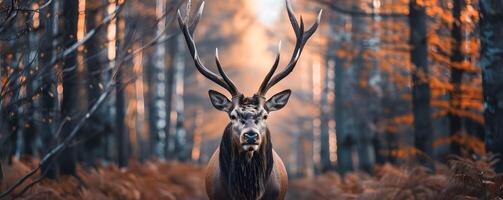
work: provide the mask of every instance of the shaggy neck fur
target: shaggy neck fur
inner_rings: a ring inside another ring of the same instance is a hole
[[[220,172],[222,176],[226,190],[232,199],[239,200],[256,200],[261,198],[265,191],[266,184],[270,176],[273,166],[272,144],[270,138],[269,130],[266,130],[266,135],[258,151],[254,153],[251,159],[247,159],[247,152],[239,150],[241,147],[233,141],[231,127],[230,123],[226,128],[220,144],[219,162],[220,166]]]

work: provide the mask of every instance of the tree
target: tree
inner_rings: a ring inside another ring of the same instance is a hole
[[[410,45],[411,43],[412,49],[410,53],[411,61],[415,68],[412,72],[412,103],[414,120],[413,124],[414,128],[414,147],[428,155],[432,155],[432,130],[430,104],[430,94],[429,81],[427,37],[427,17],[424,6],[418,4],[416,0],[411,0],[409,4]]]
[[[352,154],[351,150],[352,142],[351,136],[346,129],[346,112],[344,106],[346,100],[344,90],[344,84],[346,80],[346,72],[345,67],[349,58],[345,58],[341,56],[336,56],[334,60],[335,62],[335,79],[334,77],[335,85],[335,95],[334,108],[335,106],[334,116],[336,123],[337,149],[337,168],[340,173],[344,173],[353,169]],[[351,40],[351,34],[350,30],[342,30],[339,42],[342,43],[337,50],[343,50]],[[346,17],[341,17],[339,22],[342,26],[347,27],[346,24],[352,22]]]
[[[73,51],[68,55],[66,56],[63,62],[63,97],[61,111],[61,115],[66,119],[62,128],[62,133],[59,139],[61,141],[68,137],[75,124],[75,118],[77,117],[79,101],[79,96],[78,71],[76,66],[77,62],[77,51]],[[62,30],[63,36],[63,47],[66,49],[72,46],[77,40],[78,2],[72,1],[64,1],[62,8],[62,17],[65,19]],[[61,174],[75,174],[76,170],[76,152],[74,147],[70,147],[62,152],[59,161],[59,169]]]
[[[462,48],[463,36],[462,30],[461,11],[463,8],[465,3],[464,0],[454,0],[453,5],[453,9],[452,13],[454,20],[452,24],[453,27],[451,33],[453,40],[453,48],[451,54],[450,61],[453,63],[460,63],[464,60],[464,56],[462,52]],[[453,87],[453,89],[450,94],[450,106],[454,109],[460,109],[460,105],[462,100],[461,87],[461,83],[463,75],[463,70],[460,69],[453,66],[451,66],[451,77],[450,82]],[[451,137],[457,134],[461,134],[461,117],[451,111],[449,114],[449,121],[450,133]],[[450,153],[456,154],[460,153],[459,145],[453,142],[450,147]]]
[[[85,87],[87,91],[88,110],[96,102],[103,91],[103,79],[104,67],[106,64],[106,58],[100,49],[104,46],[105,40],[105,31],[102,30],[97,32],[95,36],[89,39],[85,44],[86,70],[85,76],[87,81]],[[97,156],[97,150],[99,145],[103,143],[104,138],[103,136],[111,132],[111,128],[106,121],[106,116],[109,115],[106,111],[105,107],[100,107],[96,113],[90,117],[89,121],[86,126],[86,132],[94,133],[84,144],[84,148],[86,152],[83,156],[87,166],[93,166]],[[102,6],[103,0],[86,0],[86,6],[85,10],[86,14],[86,31],[92,30],[101,22],[102,22],[105,15],[105,10]]]
[[[323,81],[323,88],[321,97],[320,122],[321,122],[320,129],[320,154],[321,170],[323,171],[332,170],[334,167],[331,159],[330,144],[330,133],[331,133],[329,125],[331,118],[330,113],[331,115],[332,107],[330,104],[329,97],[333,91],[334,81],[333,83],[335,59],[334,58],[334,50],[336,46],[335,38],[333,37],[334,29],[336,27],[329,27],[329,31],[328,38],[329,42],[327,47],[324,66],[325,66],[325,75]],[[336,20],[334,14],[327,14],[326,17],[330,25],[334,24]]]
[[[166,118],[169,113],[166,113],[166,95],[165,91],[166,85],[166,75],[165,71],[166,67],[165,55],[166,51],[166,46],[162,44],[156,44],[151,66],[148,70],[148,74],[150,89],[148,90],[150,94],[149,97],[149,104],[150,136],[152,152],[156,156],[163,158],[165,157],[166,141],[167,134],[165,129],[167,122]],[[159,21],[157,22],[156,35],[160,35],[159,40],[163,40],[167,37],[166,30],[166,20],[167,16],[164,15],[166,10],[166,0],[156,0],[156,16]]]
[[[56,139],[54,135],[56,131],[56,124],[59,120],[59,113],[57,112],[58,102],[57,81],[55,71],[56,66],[51,66],[51,62],[58,53],[57,48],[60,40],[58,36],[60,29],[58,22],[59,20],[59,13],[61,4],[59,1],[55,1],[47,8],[42,10],[40,20],[41,18],[41,25],[45,32],[41,42],[41,46],[44,51],[40,53],[40,64],[43,76],[42,80],[41,91],[40,108],[38,109],[42,118],[39,126],[38,135],[40,136],[43,148],[41,150],[41,155],[45,155],[50,152],[48,151],[55,146]],[[48,166],[44,165],[41,170],[42,171],[47,173],[47,177],[51,178],[55,178],[57,174],[57,165]]]
[[[365,45],[367,44],[369,35],[367,35],[370,26],[369,19],[360,17],[352,17],[352,24],[353,42],[355,45],[355,54],[352,61],[352,66],[354,73],[354,99],[361,99],[358,103],[354,102],[351,110],[352,112],[354,131],[355,145],[354,145],[358,154],[358,169],[369,172],[372,170],[372,166],[374,162],[374,154],[371,141],[372,139],[372,132],[369,127],[371,116],[371,107],[360,105],[363,104],[371,104],[372,100],[372,96],[370,93],[369,80],[374,67],[374,65],[367,55],[369,55],[371,50],[370,46]],[[357,10],[357,8],[353,8],[353,10]]]
[[[37,129],[36,122],[36,117],[35,112],[38,99],[35,97],[38,92],[40,82],[32,80],[28,80],[25,87],[26,98],[29,98],[28,102],[23,106],[23,127],[22,135],[23,139],[22,146],[22,154],[25,154],[29,156],[34,156],[35,154],[36,146],[35,142]],[[32,31],[28,34],[27,49],[25,59],[24,67],[28,69],[27,77],[34,79],[34,73],[39,67],[39,59],[38,52],[40,48],[39,41],[40,21],[40,15],[36,13],[27,18],[31,21]],[[36,3],[32,3],[32,8],[37,10],[38,4]]]
[[[117,157],[118,167],[127,167],[128,163],[129,153],[129,136],[127,128],[125,123],[126,113],[126,106],[125,81],[125,69],[122,62],[124,57],[127,55],[127,51],[123,50],[128,47],[126,45],[130,35],[126,35],[126,24],[125,20],[127,17],[128,12],[122,12],[113,23],[116,23],[116,36],[117,40],[116,45],[116,58],[114,62],[115,66],[117,70],[115,80],[117,86],[115,91],[116,93],[116,100],[115,105],[116,109],[115,124],[115,134]],[[116,1],[116,6],[119,6],[120,1]]]
[[[174,124],[174,131],[175,151],[176,155],[179,160],[186,160],[190,159],[190,152],[191,148],[187,144],[187,136],[186,131],[184,127],[184,117],[185,119],[184,110],[184,84],[185,54],[184,53],[185,45],[183,45],[183,39],[182,34],[175,39],[177,40],[176,45],[177,50],[173,57],[173,62],[171,67],[174,67],[174,81],[172,87],[173,94],[168,94],[173,96],[173,102],[175,115],[173,120]]]
[[[485,107],[484,112],[486,139],[486,149],[495,153],[503,154],[503,79],[503,51],[503,27],[503,1],[487,0],[480,0],[480,7],[481,14],[480,23],[480,40],[481,44],[480,53],[480,64],[482,71],[483,81],[482,79],[484,101]],[[503,172],[503,163],[499,161],[496,167],[496,171]]]

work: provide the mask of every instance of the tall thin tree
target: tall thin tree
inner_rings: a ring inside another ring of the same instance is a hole
[[[105,55],[105,51],[102,50],[105,41],[104,30],[100,30],[91,38],[85,43],[86,73],[86,84],[88,108],[90,108],[98,99],[103,90],[103,76],[106,56]],[[92,115],[87,123],[86,132],[93,133],[93,136],[89,136],[90,138],[84,142],[84,146],[86,153],[84,157],[87,166],[93,166],[98,155],[97,151],[99,146],[104,138],[103,135],[110,131],[103,116],[106,116],[107,109],[103,106],[93,115]],[[86,17],[85,22],[87,31],[93,30],[103,19],[105,14],[105,10],[103,7],[103,0],[86,0],[86,9],[85,7]]]
[[[503,154],[503,79],[503,36],[503,19],[503,1],[489,0],[481,0],[480,3],[480,27],[481,47],[480,52],[481,56],[480,65],[482,69],[484,104],[485,106],[484,113],[486,138],[485,143],[488,150],[495,153]],[[503,172],[503,162],[497,162],[496,171]]]
[[[50,66],[50,64],[57,54],[57,48],[61,40],[58,36],[59,32],[59,14],[61,2],[57,1],[52,2],[47,9],[42,9],[41,16],[41,25],[45,30],[43,38],[41,42],[41,46],[44,51],[40,53],[40,64],[42,68],[42,86],[40,107],[39,111],[42,118],[39,125],[39,134],[44,148],[41,149],[41,155],[46,155],[54,146],[56,142],[55,131],[56,133],[56,124],[59,120],[59,113],[57,112],[58,104],[57,81],[55,71],[56,66]],[[46,173],[48,178],[55,178],[57,174],[57,165],[41,165],[41,171]]]
[[[61,112],[63,117],[69,119],[63,125],[61,134],[59,140],[64,140],[70,133],[75,124],[78,111],[79,92],[78,81],[79,80],[78,71],[76,66],[77,62],[77,51],[73,51],[65,57],[63,63],[63,95]],[[72,1],[62,1],[62,16],[64,20],[62,32],[63,34],[63,46],[65,49],[70,48],[73,44],[77,42],[77,31],[78,9],[78,2]],[[76,153],[74,147],[70,147],[61,153],[59,160],[59,169],[61,174],[75,174],[76,170]]]
[[[410,37],[411,51],[410,53],[411,61],[415,68],[412,72],[412,107],[414,120],[413,124],[414,128],[414,144],[417,149],[429,155],[432,155],[432,132],[430,100],[430,91],[428,73],[429,73],[428,64],[427,30],[427,17],[424,6],[418,4],[417,0],[411,0],[409,4],[409,15]]]
[[[453,0],[453,8],[452,12],[454,20],[452,26],[451,34],[453,41],[452,50],[450,60],[453,65],[451,68],[451,73],[450,82],[454,88],[450,93],[450,106],[452,110],[457,110],[461,109],[461,86],[463,74],[463,70],[454,66],[460,63],[464,60],[464,56],[462,52],[463,35],[462,28],[461,12],[465,4],[464,0]],[[461,134],[462,120],[460,116],[454,112],[449,112],[449,119],[450,135],[453,136],[457,134]],[[460,152],[459,145],[456,143],[452,143],[450,146],[450,153],[455,154],[459,154]]]
[[[126,167],[128,164],[129,150],[129,136],[125,121],[126,115],[126,98],[124,81],[126,72],[124,66],[116,66],[122,64],[122,59],[127,55],[127,51],[124,50],[128,44],[127,41],[131,35],[126,33],[126,20],[128,12],[128,6],[117,16],[116,22],[116,36],[117,40],[116,45],[116,53],[115,66],[117,70],[115,78],[116,86],[116,100],[115,105],[116,109],[115,124],[115,136],[117,152],[117,160],[119,167]],[[120,1],[116,1],[116,6],[120,6]]]
[[[337,170],[341,173],[345,173],[353,169],[351,142],[349,132],[345,128],[347,120],[346,119],[346,112],[344,106],[344,102],[346,101],[345,94],[344,85],[346,81],[346,72],[345,67],[347,64],[347,58],[340,56],[335,56],[335,76],[334,81],[335,87],[334,116],[336,123],[336,136],[338,150],[337,151]],[[339,23],[343,27],[345,27],[345,29],[335,35],[340,35],[340,40],[335,41],[341,43],[346,43],[351,41],[351,30],[347,30],[346,26],[347,27],[352,27],[346,24],[351,23],[350,17],[342,16]],[[343,50],[342,46],[336,50],[340,51]]]

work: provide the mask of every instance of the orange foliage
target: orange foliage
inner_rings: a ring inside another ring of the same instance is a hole
[[[480,72],[480,68],[474,63],[466,60],[459,62],[452,62],[448,56],[442,55],[434,52],[430,52],[429,54],[433,60],[434,60],[452,68],[461,70],[472,73],[478,73]]]
[[[391,151],[391,155],[394,157],[403,159],[406,158],[410,158],[419,154],[420,152],[420,150],[414,147],[402,147],[402,148],[395,150]]]
[[[406,114],[404,115],[398,116],[391,118],[387,119],[386,121],[390,123],[401,124],[412,124],[414,119],[413,115],[411,114]]]
[[[436,147],[442,145],[454,143],[458,144],[462,147],[466,149],[474,152],[479,155],[485,155],[486,153],[485,147],[485,143],[478,138],[468,134],[456,134],[451,136],[438,138],[433,142],[433,146]]]

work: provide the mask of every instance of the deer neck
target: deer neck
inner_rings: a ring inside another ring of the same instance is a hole
[[[258,152],[255,152],[251,158],[247,157],[247,153],[239,150],[240,146],[234,142],[232,136],[233,132],[230,124],[228,124],[225,130],[221,141],[219,157],[220,171],[227,192],[233,199],[254,200],[261,198],[265,191],[265,188],[273,168],[273,162],[272,145],[269,131],[267,128],[264,143],[261,144]]]

